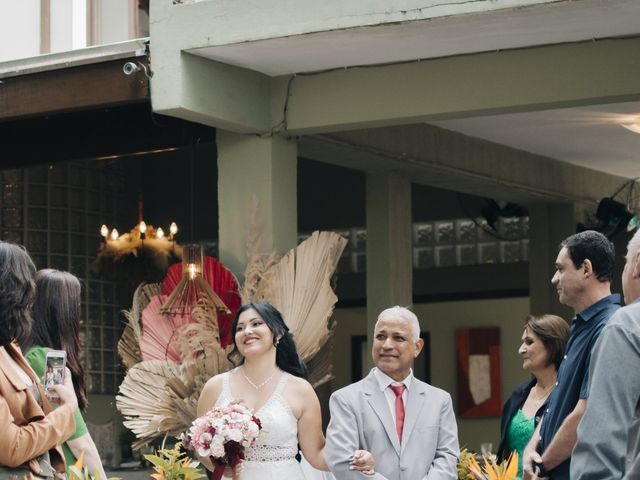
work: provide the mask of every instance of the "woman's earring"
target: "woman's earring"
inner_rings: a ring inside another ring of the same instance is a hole
[[[277,347],[278,347],[280,340],[280,338],[276,338],[275,345]]]

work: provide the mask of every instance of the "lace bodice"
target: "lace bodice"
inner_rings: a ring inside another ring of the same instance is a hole
[[[276,388],[271,396],[267,401],[255,414],[261,421],[262,429],[254,444],[245,451],[245,461],[270,462],[292,460],[298,452],[298,440],[297,436],[298,430],[297,420],[293,414],[288,404],[281,394],[289,377],[289,373],[283,372]],[[229,380],[231,372],[224,372],[223,377],[223,389],[217,401],[216,406],[236,400],[231,390]]]

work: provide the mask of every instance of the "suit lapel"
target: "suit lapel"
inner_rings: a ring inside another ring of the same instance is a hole
[[[411,434],[418,420],[419,415],[425,403],[426,395],[426,388],[414,377],[411,383],[411,387],[408,391],[407,399],[405,407],[405,416],[403,428],[403,440],[402,444],[403,448],[407,444]]]
[[[364,394],[368,403],[381,422],[385,430],[390,442],[393,446],[397,454],[400,455],[400,443],[398,439],[395,426],[384,392],[380,390],[378,383],[372,371],[365,380],[364,385]]]

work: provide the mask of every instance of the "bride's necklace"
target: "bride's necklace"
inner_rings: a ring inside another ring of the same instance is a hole
[[[261,383],[260,384],[256,384],[246,375],[244,367],[240,369],[240,370],[243,376],[246,380],[255,390],[259,390],[270,382],[278,371],[277,367],[272,374],[265,380]]]

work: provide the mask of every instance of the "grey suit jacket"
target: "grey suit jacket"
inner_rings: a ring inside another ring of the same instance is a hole
[[[330,397],[330,419],[325,450],[326,461],[337,480],[361,480],[365,479],[388,480],[422,480],[457,479],[456,463],[459,452],[456,421],[450,395],[446,392],[413,378],[406,402],[402,445],[400,445],[388,403],[372,371],[365,379],[337,391]],[[376,475],[372,477],[349,469],[350,458],[357,449],[367,450],[374,455]]]

